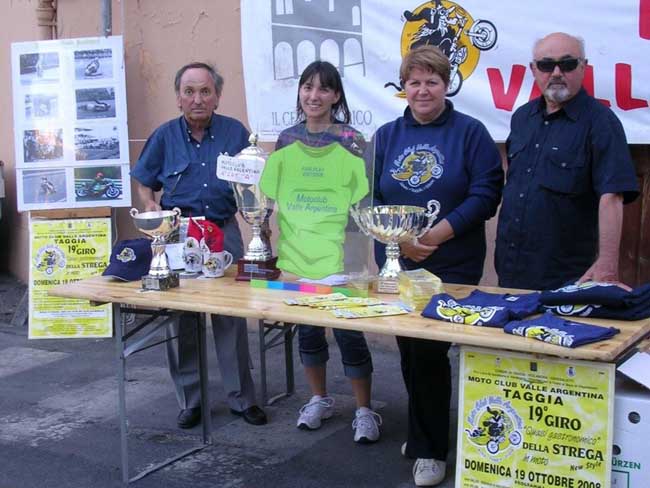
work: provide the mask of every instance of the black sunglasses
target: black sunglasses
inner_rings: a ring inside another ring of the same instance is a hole
[[[557,65],[563,73],[574,71],[577,68],[582,58],[566,58],[559,60],[546,59],[540,60],[536,60],[535,64],[538,70],[545,73],[552,73]]]

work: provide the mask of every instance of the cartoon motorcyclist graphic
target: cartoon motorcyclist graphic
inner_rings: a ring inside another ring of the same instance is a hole
[[[448,0],[433,0],[424,3],[410,10],[404,10],[403,15],[404,25],[400,41],[402,58],[410,50],[425,45],[437,46],[449,59],[451,68],[449,85],[447,95],[454,96],[460,91],[463,81],[469,78],[475,70],[479,60],[481,51],[491,50],[497,43],[497,31],[495,25],[487,20],[475,20],[468,11],[463,8],[461,4]],[[392,86],[398,90],[396,96],[403,97],[403,92],[398,83],[388,82],[384,86]]]
[[[438,46],[445,55],[449,57],[452,52],[453,45],[457,42],[458,34],[464,26],[467,20],[464,16],[452,16],[456,8],[455,6],[448,8],[442,5],[441,0],[436,0],[432,7],[425,7],[416,13],[406,10],[403,14],[407,22],[424,21],[419,27],[411,42],[410,49],[425,45],[431,45]],[[451,26],[459,26],[455,29],[449,28]]]

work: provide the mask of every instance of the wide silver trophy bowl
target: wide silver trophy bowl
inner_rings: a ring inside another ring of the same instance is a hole
[[[431,228],[440,210],[440,203],[435,200],[430,200],[426,209],[418,206],[402,205],[385,205],[361,208],[353,207],[351,213],[359,228],[367,235],[386,245],[386,260],[378,275],[377,291],[381,293],[398,293],[398,284],[399,274],[402,270],[399,260],[400,253],[399,243],[419,238]]]
[[[140,212],[132,207],[130,214],[136,227],[139,231],[152,238],[152,259],[149,273],[142,278],[142,288],[144,289],[160,291],[179,286],[179,275],[170,269],[165,247],[166,240],[180,225],[181,212],[179,208],[158,211]]]
[[[273,258],[270,243],[262,234],[262,227],[268,220],[274,206],[274,202],[263,194],[258,186],[258,179],[247,183],[231,181],[231,185],[239,212],[243,220],[251,226],[251,239],[247,247],[245,255],[237,261],[238,271],[236,281],[248,281],[252,279],[268,279],[273,280],[279,278],[280,270],[276,267],[277,257]],[[250,145],[237,154],[234,158],[242,167],[259,169],[264,167],[269,154],[257,145],[257,136],[253,133],[249,138]]]

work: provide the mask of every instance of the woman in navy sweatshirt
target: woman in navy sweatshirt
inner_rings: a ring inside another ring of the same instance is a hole
[[[406,269],[424,268],[437,275],[446,283],[478,284],[482,274],[486,250],[485,221],[494,216],[501,196],[503,173],[499,152],[487,130],[481,122],[454,109],[453,105],[445,96],[449,85],[450,69],[449,61],[437,47],[423,46],[410,51],[403,59],[400,69],[400,78],[408,104],[403,116],[379,128],[375,136],[375,204],[406,204],[426,207],[430,199],[438,200],[441,207],[437,220],[429,231],[416,241],[401,244],[402,262]],[[413,470],[415,485],[420,486],[434,486],[444,480],[448,450],[449,408],[451,393],[451,372],[447,354],[450,344],[420,339],[397,337],[404,380],[409,397],[408,412],[409,417],[407,441],[402,448],[403,455],[416,460]],[[384,247],[377,244],[375,256],[380,267],[385,259]]]

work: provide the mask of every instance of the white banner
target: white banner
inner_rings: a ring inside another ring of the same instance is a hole
[[[369,137],[378,127],[402,114],[407,102],[399,94],[398,72],[402,55],[420,42],[440,45],[452,62],[451,99],[457,109],[482,120],[495,140],[504,141],[508,135],[510,118],[516,108],[538,95],[529,65],[533,43],[550,32],[563,31],[584,38],[588,63],[584,84],[587,91],[612,108],[623,124],[630,143],[650,143],[650,4],[650,0],[576,0],[552,6],[545,2],[463,0],[458,2],[407,0],[241,0],[243,66],[250,127],[266,141],[274,141],[282,130],[294,124],[298,79],[303,69],[315,59],[328,60],[338,67],[342,75],[354,126]]]

